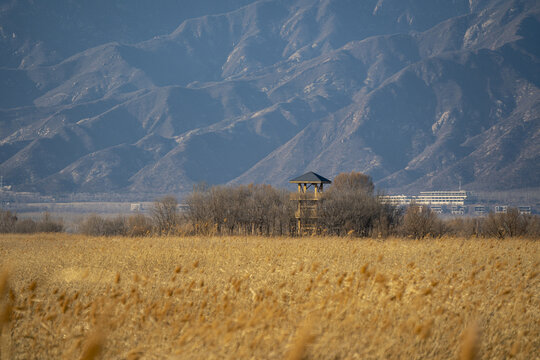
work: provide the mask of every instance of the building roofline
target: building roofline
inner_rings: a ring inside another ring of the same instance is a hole
[[[290,180],[289,179],[289,183],[302,183],[321,184],[331,184],[330,180],[320,175],[313,172],[309,172],[297,177]]]

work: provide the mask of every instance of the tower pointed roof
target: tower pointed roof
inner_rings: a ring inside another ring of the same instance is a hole
[[[330,180],[316,173],[312,172],[308,172],[304,174],[293,179],[289,180],[289,183],[299,183],[326,184],[330,184],[331,182]]]

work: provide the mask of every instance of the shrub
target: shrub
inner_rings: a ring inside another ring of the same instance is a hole
[[[39,232],[61,232],[64,230],[64,226],[62,221],[60,220],[54,220],[50,215],[48,212],[44,212],[41,219],[36,225],[36,231]]]
[[[108,236],[119,236],[127,234],[127,228],[126,221],[125,217],[121,216],[117,216],[110,219],[105,219],[104,224],[104,233],[101,235]]]
[[[0,233],[9,233],[14,231],[16,222],[17,222],[17,218],[16,214],[12,213],[9,211],[4,210],[0,210]]]
[[[479,218],[455,218],[444,222],[446,230],[450,234],[455,236],[468,238],[475,237],[482,235],[482,229],[483,219]]]
[[[193,231],[199,234],[242,234],[265,235],[284,235],[290,233],[294,222],[294,213],[288,192],[276,189],[268,185],[252,185],[226,186],[216,186],[209,188],[199,186],[185,199],[188,206],[186,218],[191,224]]]
[[[37,222],[31,219],[18,219],[17,216],[9,211],[0,210],[0,233],[25,233],[48,232],[61,232],[64,228],[61,221],[53,220],[47,211],[44,213],[41,220]]]
[[[177,199],[172,196],[167,196],[162,198],[155,201],[151,210],[152,218],[153,219],[156,232],[160,235],[166,234],[170,234],[174,233],[175,227],[179,224],[178,203]]]
[[[143,214],[137,213],[127,218],[127,225],[126,223],[127,230],[127,235],[132,237],[136,237],[147,236],[151,234],[153,229],[152,220]]]
[[[414,204],[409,206],[404,216],[401,228],[401,232],[403,236],[411,237],[417,239],[421,239],[427,236],[441,236],[445,231],[444,224],[438,218],[436,214],[432,210],[425,206],[419,206]]]
[[[79,232],[87,235],[94,236],[111,236],[126,235],[127,230],[125,218],[121,216],[116,217],[111,219],[107,219],[103,218],[96,214],[92,214],[82,221],[79,227]]]
[[[324,232],[328,234],[339,235],[353,234],[357,236],[387,236],[394,232],[399,220],[401,212],[396,208],[379,202],[378,196],[374,196],[374,186],[370,176],[357,172],[343,173],[336,176],[332,185],[328,191],[324,193],[323,201],[320,205],[319,215],[319,224]]]
[[[403,210],[399,207],[395,207],[388,204],[380,204],[379,212],[374,222],[372,233],[373,236],[380,237],[387,237],[397,233],[399,228],[401,219],[403,215]]]
[[[529,215],[525,217],[527,223],[526,234],[529,236],[536,238],[540,238],[540,217],[535,215]]]
[[[94,236],[99,236],[103,234],[104,230],[104,219],[96,214],[91,214],[83,220],[79,227],[79,232],[87,235]]]
[[[490,213],[486,219],[484,225],[484,233],[488,236],[493,236],[503,240],[506,237],[524,236],[527,232],[527,220],[524,215],[520,214],[518,208],[509,208],[506,213],[497,213],[499,214]]]
[[[15,224],[13,232],[18,233],[36,233],[37,231],[37,225],[35,221],[31,219],[21,219],[23,220],[18,220]]]
[[[333,181],[331,189],[334,191],[350,191],[364,193],[368,195],[373,195],[374,190],[374,186],[371,176],[358,172],[354,172],[348,173],[341,173],[336,176]]]
[[[332,190],[325,193],[324,200],[319,213],[320,217],[320,224],[326,233],[336,235],[354,234],[358,236],[367,236],[371,235],[375,222],[379,220],[383,207],[374,197],[362,191],[352,190]],[[381,227],[384,224],[380,223]]]

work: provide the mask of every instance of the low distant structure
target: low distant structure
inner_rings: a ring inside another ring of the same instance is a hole
[[[508,206],[506,205],[498,205],[494,207],[494,212],[497,213],[507,213],[508,209]]]
[[[133,212],[137,212],[142,210],[142,204],[140,203],[131,203],[130,208],[131,211]]]
[[[520,214],[527,215],[533,214],[532,213],[532,207],[530,206],[519,206],[518,209]]]
[[[464,215],[466,211],[466,208],[463,206],[457,205],[455,205],[451,207],[451,211],[452,215]]]
[[[299,235],[309,234],[309,233],[313,234],[317,232],[318,214],[319,201],[322,200],[322,195],[324,187],[324,184],[331,184],[330,180],[320,175],[313,172],[309,172],[288,181],[290,183],[297,184],[298,188],[297,193],[291,195],[291,200],[297,202],[297,209],[295,213],[295,217],[297,220],[297,230]],[[308,191],[312,187],[312,192]]]
[[[474,215],[479,216],[485,216],[488,212],[488,208],[485,206],[474,206]]]
[[[432,206],[428,208],[432,209],[430,210],[433,212],[437,214],[442,214],[443,212],[443,208],[440,206]],[[424,206],[426,205],[421,205]]]

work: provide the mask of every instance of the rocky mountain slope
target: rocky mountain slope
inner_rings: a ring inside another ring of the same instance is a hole
[[[15,1],[0,7],[2,30],[0,116],[0,175],[17,189],[47,193],[82,192],[183,193],[202,181],[212,184],[262,182],[284,187],[288,179],[311,169],[330,178],[343,171],[361,171],[372,175],[380,188],[395,191],[456,188],[460,182],[464,188],[497,190],[540,187],[540,14],[540,4],[533,0],[370,0],[356,1],[334,0],[203,1],[190,7],[168,0],[158,7],[148,0],[132,2],[51,1],[43,10],[37,2]]]

